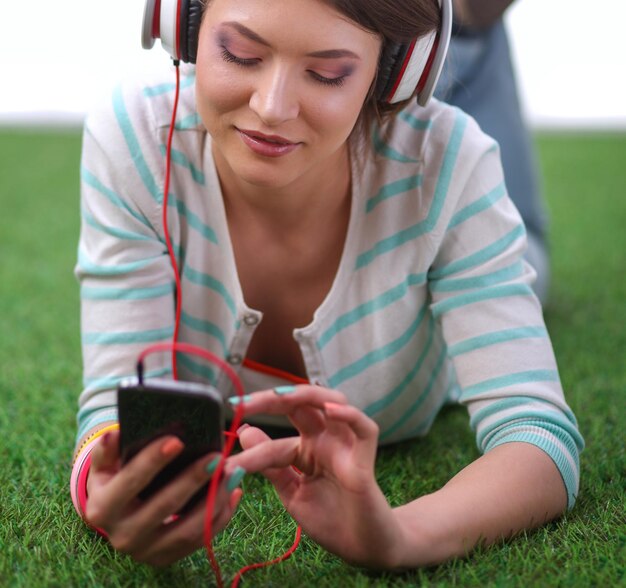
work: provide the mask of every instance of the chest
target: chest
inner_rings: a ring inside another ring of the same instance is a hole
[[[294,329],[304,327],[311,323],[315,312],[321,305],[331,289],[340,264],[344,235],[332,244],[325,243],[324,247],[296,247],[270,240],[254,239],[249,235],[234,238],[233,242],[238,275],[244,299],[248,306],[263,313],[263,318],[257,327],[248,348],[247,358],[301,377],[306,377],[301,351],[293,336]]]

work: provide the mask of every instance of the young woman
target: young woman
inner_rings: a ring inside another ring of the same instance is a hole
[[[551,520],[573,505],[578,489],[578,451],[583,447],[574,416],[565,402],[541,309],[532,291],[533,270],[524,262],[525,232],[518,213],[506,195],[497,145],[463,112],[436,101],[423,108],[413,98],[389,105],[388,53],[441,27],[438,0],[210,0],[202,10],[195,70],[185,75],[173,142],[168,225],[183,283],[179,340],[197,344],[228,360],[241,376],[247,393],[243,406],[249,423],[238,431],[244,451],[229,458],[215,513],[214,530],[226,526],[242,493],[236,487],[243,473],[261,471],[272,481],[286,507],[311,538],[355,564],[392,569],[429,565],[466,553],[480,541],[491,542]],[[86,123],[82,169],[82,228],[77,272],[81,285],[85,389],[80,398],[78,448],[71,486],[78,511],[90,524],[106,532],[113,546],[141,561],[167,565],[202,546],[203,504],[175,521],[164,524],[210,477],[216,455],[206,456],[148,501],[137,502],[137,494],[181,449],[182,443],[172,436],[154,442],[123,468],[119,462],[115,385],[133,372],[136,358],[148,343],[171,340],[175,322],[174,274],[166,249],[162,214],[165,150],[174,94],[170,79],[120,88]],[[375,482],[374,465],[377,445],[425,435],[441,406],[458,400],[467,406],[482,455],[438,491],[392,509]],[[224,375],[181,354],[176,362],[179,379],[211,381],[226,398],[233,394]],[[263,423],[290,424],[297,430],[294,437],[271,439],[262,431]],[[171,373],[171,358],[163,353],[149,367],[149,376]]]

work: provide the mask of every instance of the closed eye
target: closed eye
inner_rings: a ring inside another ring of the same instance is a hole
[[[343,85],[347,76],[348,75],[342,75],[335,78],[329,78],[321,75],[313,71],[309,71],[310,75],[318,82],[324,85],[339,87]]]
[[[251,67],[258,64],[261,60],[258,58],[242,58],[235,55],[229,51],[226,47],[222,46],[221,49],[221,55],[224,61],[244,67]],[[319,83],[328,86],[339,87],[343,85],[347,76],[348,75],[343,75],[333,78],[323,76],[314,71],[309,70],[309,73],[314,80]]]
[[[234,63],[240,66],[249,67],[257,64],[261,60],[258,58],[242,58],[235,55],[230,52],[226,47],[222,46],[221,57],[227,62]]]

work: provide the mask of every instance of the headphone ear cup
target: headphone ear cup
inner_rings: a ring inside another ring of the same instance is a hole
[[[392,44],[383,50],[383,55],[380,61],[376,89],[376,95],[379,101],[392,104],[408,99],[417,92],[417,102],[424,107],[433,94],[436,83],[442,70],[451,35],[452,7],[452,0],[439,0],[440,7],[441,21],[439,30],[420,37],[407,44]]]
[[[387,103],[399,77],[402,73],[402,68],[406,58],[410,45],[393,43],[384,49],[379,63],[377,80],[375,92],[378,101]]]
[[[181,7],[180,25],[181,29],[180,33],[181,45],[181,59],[185,62],[195,64],[197,55],[199,32],[202,19],[203,9],[203,4],[202,0],[182,0]]]

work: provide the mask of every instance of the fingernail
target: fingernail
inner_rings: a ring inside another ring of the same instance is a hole
[[[205,470],[207,473],[212,475],[215,471],[220,461],[221,457],[217,456],[210,462],[206,465]]]
[[[289,394],[294,392],[296,388],[296,386],[292,385],[285,385],[281,386],[278,386],[273,389],[276,394],[281,395]]]
[[[180,439],[176,438],[173,438],[168,440],[162,445],[161,450],[161,454],[166,457],[169,457],[174,455],[180,451],[184,445]]]
[[[243,397],[235,396],[230,397],[227,399],[230,404],[235,406],[241,403],[245,403],[250,401],[251,399],[251,395],[244,395]]]
[[[244,468],[237,466],[229,478],[227,485],[227,491],[231,492],[238,487],[247,472]]]
[[[110,441],[111,434],[110,432],[106,432],[102,437],[101,442],[104,447],[107,447]]]
[[[246,429],[250,427],[251,426],[247,423],[243,423],[237,430],[236,433],[238,436]]]

